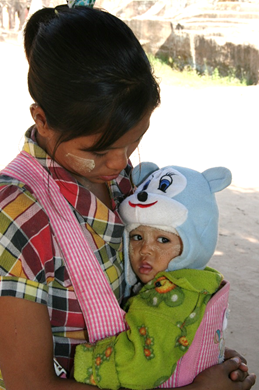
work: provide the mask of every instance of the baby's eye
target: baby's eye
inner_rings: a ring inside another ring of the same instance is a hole
[[[156,240],[158,240],[158,242],[163,243],[167,243],[171,241],[167,238],[165,237],[160,237]]]
[[[132,240],[137,241],[142,240],[142,236],[138,234],[135,234],[130,236],[130,240]]]

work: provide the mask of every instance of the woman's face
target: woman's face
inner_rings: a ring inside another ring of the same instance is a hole
[[[142,137],[149,127],[151,114],[150,110],[140,121],[137,125],[130,130],[106,150],[95,152],[88,149],[95,145],[101,136],[100,134],[84,136],[61,143],[58,147],[55,153],[55,161],[62,166],[78,179],[83,178],[93,183],[103,183],[115,179],[126,166],[130,156],[137,147]],[[41,136],[38,140],[39,144],[46,150],[48,154],[52,155],[59,135],[54,130],[48,130],[48,137],[44,138],[43,142],[40,142]]]

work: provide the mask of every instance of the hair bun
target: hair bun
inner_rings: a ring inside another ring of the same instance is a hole
[[[34,13],[29,19],[25,27],[24,32],[24,44],[25,52],[28,62],[30,62],[30,58],[31,50],[34,40],[36,37],[39,31],[40,26],[42,23],[45,24],[56,17],[55,10],[54,8],[42,8]]]

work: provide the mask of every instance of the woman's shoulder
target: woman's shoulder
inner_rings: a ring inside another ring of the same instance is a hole
[[[20,181],[9,176],[5,175],[0,175],[0,201],[1,209],[5,204],[9,204],[16,200],[20,198],[21,200],[25,198],[25,197],[29,197],[34,204],[36,202],[36,198],[32,195],[32,191],[31,190],[27,185]]]
[[[26,274],[40,275],[46,261],[53,258],[53,247],[52,232],[48,217],[45,211],[26,186],[25,184],[7,176],[0,176],[0,224],[1,228],[0,245],[2,249],[0,257],[0,268],[5,269],[7,274],[11,274],[15,276]],[[3,266],[4,261],[5,268]]]
[[[49,223],[49,220],[44,210],[37,200],[28,186],[20,181],[11,177],[3,175],[0,175],[0,217],[3,222],[3,218],[11,223],[11,221],[15,221],[16,225],[22,227],[27,221],[31,221],[37,220],[38,225],[45,225]]]

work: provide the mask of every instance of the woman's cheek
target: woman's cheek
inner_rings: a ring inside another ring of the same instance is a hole
[[[79,157],[70,153],[68,153],[64,156],[66,157],[67,164],[70,165],[73,170],[79,173],[82,172],[86,172],[84,171],[91,172],[95,167],[95,161],[92,159],[88,159]]]

